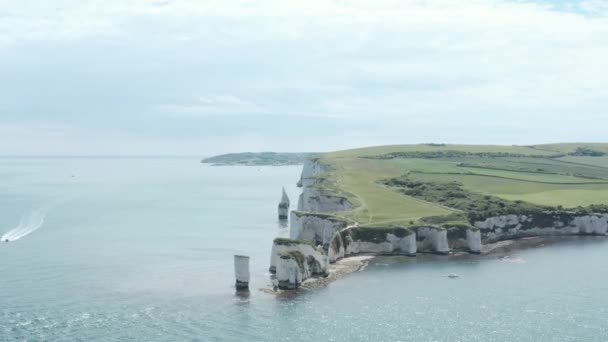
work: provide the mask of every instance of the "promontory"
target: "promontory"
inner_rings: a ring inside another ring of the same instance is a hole
[[[371,147],[320,154],[306,160],[298,184],[302,189],[296,209],[290,213],[290,238],[275,238],[269,268],[275,275],[275,285],[282,290],[298,288],[307,278],[328,276],[331,263],[356,255],[400,255],[415,256],[421,253],[449,254],[454,252],[483,253],[485,245],[501,241],[537,236],[591,235],[606,236],[608,229],[608,143],[573,143],[524,146],[433,144],[426,144]]]

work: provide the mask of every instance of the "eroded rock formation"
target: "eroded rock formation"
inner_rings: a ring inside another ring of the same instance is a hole
[[[310,241],[315,243],[318,245],[325,245],[329,243],[334,233],[348,226],[348,222],[329,215],[314,213],[309,213],[294,211],[292,211],[290,215],[290,238]]]
[[[275,285],[280,289],[294,289],[300,286],[303,281],[311,277],[323,277],[328,275],[328,268],[329,264],[327,255],[322,247],[314,247],[310,242],[278,238],[274,240],[271,255],[271,261],[270,272],[275,274]]]
[[[282,192],[282,196],[278,206],[278,214],[279,220],[287,220],[288,218],[290,205],[290,201],[288,196],[284,188],[283,187]]]
[[[533,236],[560,235],[606,235],[608,230],[608,214],[601,214],[579,215],[562,212],[557,213],[553,212],[547,212],[528,215],[506,215],[487,218],[486,220],[474,222],[474,226],[480,230],[481,238],[483,243],[495,242],[500,240],[511,239]]]

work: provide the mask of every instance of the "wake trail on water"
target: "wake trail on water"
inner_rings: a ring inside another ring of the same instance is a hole
[[[44,223],[44,221],[48,211],[48,208],[42,208],[40,209],[32,210],[21,218],[19,225],[4,234],[0,238],[0,242],[12,242],[20,239],[32,233],[41,227]]]

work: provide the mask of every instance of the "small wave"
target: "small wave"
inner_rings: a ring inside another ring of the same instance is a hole
[[[518,264],[525,264],[526,262],[526,260],[522,258],[518,257],[514,257],[514,258],[509,256],[505,256],[500,258],[501,261],[506,262]]]
[[[45,208],[32,211],[22,217],[18,226],[7,232],[0,237],[0,242],[12,242],[20,239],[32,233],[41,227],[44,223],[45,218],[48,210]]]

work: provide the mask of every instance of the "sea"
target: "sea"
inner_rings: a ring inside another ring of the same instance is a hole
[[[288,296],[277,296],[261,290],[270,286],[269,261],[273,237],[288,235],[288,229],[277,220],[277,206],[284,185],[295,207],[300,166],[213,166],[201,164],[197,158],[155,158],[133,157],[111,158],[0,158],[0,292],[0,341],[608,341],[608,240],[601,238],[577,238],[527,249],[516,249],[497,255],[450,258],[442,256],[376,258],[364,269],[319,289],[303,290]],[[235,293],[233,259],[236,253],[251,257],[250,294]]]

